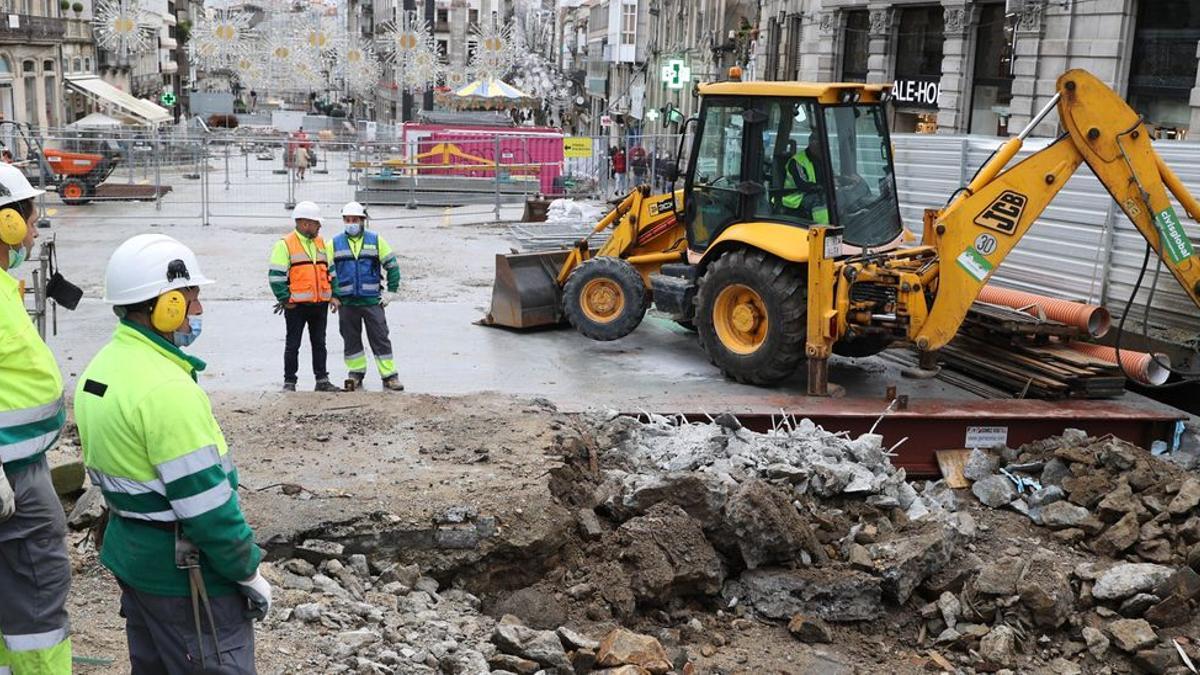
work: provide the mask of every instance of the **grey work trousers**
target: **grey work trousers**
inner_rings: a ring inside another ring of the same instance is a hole
[[[179,675],[200,673],[214,675],[252,675],[256,674],[253,623],[245,617],[246,601],[242,595],[236,594],[210,598],[217,639],[220,645],[220,663],[214,646],[213,635],[205,609],[200,609],[202,632],[198,643],[192,606],[190,597],[173,597],[148,594],[135,589],[118,579],[121,588],[120,611],[125,620],[132,675]]]
[[[362,336],[364,326],[381,378],[388,378],[396,373],[385,313],[383,305],[361,306],[348,306],[344,304],[339,309],[339,327],[344,343],[345,364],[349,373],[360,376],[365,375],[367,362]]]
[[[0,525],[0,630],[9,652],[42,652],[68,639],[69,627],[66,606],[70,585],[71,568],[65,542],[66,522],[64,511],[52,484],[47,460],[43,459],[9,473],[7,478],[13,489],[17,507],[14,516]]]

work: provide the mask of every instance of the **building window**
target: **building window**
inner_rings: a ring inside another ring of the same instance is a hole
[[[90,57],[84,57],[84,66],[85,72],[91,72],[92,70],[91,60]]]
[[[868,71],[869,43],[869,12],[864,9],[845,12],[846,20],[844,34],[842,80],[849,82],[866,82]]]
[[[1146,122],[1161,138],[1180,138],[1185,136],[1190,122],[1189,91],[1196,86],[1197,63],[1196,50],[1200,37],[1200,6],[1187,0],[1162,0],[1158,2],[1139,2],[1129,82],[1129,101],[1132,107],[1145,118]]]
[[[1008,107],[1011,100],[1012,77],[1012,37],[1015,26],[1005,19],[1005,3],[996,3],[981,6],[977,30],[974,76],[972,90],[972,109],[969,127],[971,133],[1007,136]]]
[[[33,126],[40,126],[38,115],[37,97],[38,92],[36,75],[28,74],[23,78],[23,92],[25,103],[25,119],[21,120]]]
[[[439,59],[441,63],[449,63],[448,52],[448,41],[440,38],[437,42],[437,48]]]
[[[470,9],[468,14],[470,26],[477,26],[479,22],[479,10],[475,9]]]
[[[36,74],[36,63],[32,60],[24,60],[22,64],[22,73],[26,75],[31,75]]]
[[[75,57],[73,61],[73,72],[83,72],[82,67],[82,59],[79,57]]]
[[[51,74],[47,74],[44,78],[45,93],[44,100],[47,121],[48,127],[52,128],[58,126],[56,97],[56,78]],[[52,73],[52,70],[47,72]]]
[[[944,9],[939,5],[928,7],[907,7],[900,10],[899,30],[896,63],[896,79],[894,89],[896,115],[895,130],[902,132],[936,132],[936,117],[939,97],[944,36]]]
[[[767,34],[766,61],[764,71],[764,79],[769,80],[774,80],[778,79],[778,75],[781,35],[781,26],[778,20],[772,17],[768,19]]]
[[[621,45],[635,45],[637,21],[637,4],[622,4],[621,31]]]
[[[784,70],[784,80],[799,80],[799,54],[801,39],[802,19],[801,15],[793,15],[788,17],[785,45]]]
[[[436,28],[441,31],[448,24],[449,18],[448,19],[449,9],[436,9],[436,23],[442,28]]]
[[[46,73],[55,73],[55,65],[56,65],[54,60],[44,60],[43,65],[43,71]]]

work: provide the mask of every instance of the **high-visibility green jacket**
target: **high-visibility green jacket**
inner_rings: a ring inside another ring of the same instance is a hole
[[[65,423],[65,410],[62,379],[53,355],[38,333],[25,308],[18,282],[6,271],[0,269],[0,462],[7,474],[40,460],[44,453],[55,444]]]
[[[381,266],[386,274],[387,291],[394,293],[398,290],[401,274],[397,258],[393,250],[385,239],[381,235],[377,235],[377,255]],[[336,264],[331,264],[330,271],[333,295],[339,299],[342,304],[349,306],[371,306],[379,304],[381,299],[377,296],[365,297],[339,293],[336,269]],[[356,259],[360,256],[363,246],[364,236],[346,237],[351,251]],[[326,241],[328,259],[336,263],[334,247],[334,236]]]
[[[781,199],[783,206],[791,210],[799,210],[803,206],[807,206],[806,199],[813,203],[812,216],[815,223],[828,224],[828,212],[824,204],[824,195],[818,195],[807,196],[801,192],[791,192],[784,195]],[[815,166],[805,150],[799,150],[788,163],[785,172],[785,180],[784,185],[785,189],[797,188],[797,183],[793,176],[791,165],[794,163],[798,168],[802,179],[811,182],[816,182],[816,173]]]
[[[73,404],[88,475],[101,489],[112,513],[101,551],[101,562],[125,583],[146,593],[168,596],[189,596],[187,573],[175,566],[173,524],[200,549],[202,570],[210,595],[236,593],[236,582],[251,578],[263,556],[241,511],[236,491],[238,479],[224,436],[213,415],[207,394],[196,383],[196,373],[204,369],[204,362],[186,354],[148,328],[122,320],[109,343],[103,347],[79,378]]]

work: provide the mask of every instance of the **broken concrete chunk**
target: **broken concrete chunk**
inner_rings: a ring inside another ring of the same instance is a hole
[[[857,543],[852,543],[848,548],[847,560],[852,567],[859,570],[870,572],[875,570],[873,558],[866,547]]]
[[[312,622],[318,620],[322,613],[322,606],[318,603],[305,603],[296,606],[292,615],[295,619],[306,622]]]
[[[490,609],[490,613],[516,616],[526,625],[534,628],[552,630],[567,621],[567,609],[554,593],[549,593],[537,586],[530,586],[513,591],[503,597]]]
[[[980,655],[987,663],[1004,667],[1013,667],[1016,662],[1016,637],[1014,631],[1006,625],[1000,625],[993,628],[982,638],[979,651]]]
[[[586,540],[592,541],[600,538],[604,532],[598,517],[593,509],[589,508],[578,509],[576,517],[579,534]]]
[[[1143,619],[1122,619],[1112,622],[1107,628],[1108,632],[1112,639],[1113,645],[1125,652],[1134,652],[1152,645],[1156,643],[1159,638],[1149,623]]]
[[[67,518],[67,524],[73,530],[80,530],[89,528],[103,517],[107,506],[100,488],[93,485],[87,489],[75,504]]]
[[[1096,553],[1109,557],[1116,557],[1122,552],[1134,545],[1138,541],[1140,527],[1137,515],[1133,513],[1127,513],[1113,525],[1108,528],[1093,544],[1093,549]]]
[[[603,667],[613,667],[629,665],[638,666],[647,670],[655,675],[660,675],[672,669],[671,661],[660,643],[655,638],[633,632],[623,628],[617,628],[603,638],[597,651],[597,665]]]
[[[1174,595],[1187,600],[1200,596],[1200,574],[1189,567],[1181,567],[1155,589],[1155,594],[1164,598]]]
[[[958,599],[953,593],[947,592],[943,592],[939,597],[937,601],[937,606],[942,619],[949,628],[955,628],[961,611],[961,604]]]
[[[1015,487],[1009,479],[1001,475],[992,475],[975,482],[972,486],[972,492],[980,502],[991,508],[999,508],[1008,504],[1016,498],[1017,494]]]
[[[1189,601],[1177,595],[1169,595],[1161,601],[1145,610],[1143,617],[1152,624],[1161,627],[1171,627],[1178,626],[1188,623],[1194,615]]]
[[[569,651],[579,649],[598,650],[600,645],[599,641],[590,638],[565,626],[561,626],[555,631],[562,642],[565,649]]]
[[[989,595],[1007,596],[1016,594],[1017,581],[1023,574],[1026,563],[1024,559],[1013,556],[1006,556],[997,561],[985,564],[981,569],[973,583],[976,590]]]
[[[315,565],[327,560],[337,558],[343,555],[344,547],[342,544],[316,539],[310,539],[303,542],[300,546],[295,549],[295,555]]]
[[[1062,460],[1057,458],[1051,458],[1045,465],[1041,473],[1040,482],[1043,487],[1052,486],[1061,486],[1063,480],[1071,475],[1068,464]]]
[[[1109,648],[1110,642],[1103,632],[1090,626],[1086,626],[1082,628],[1082,635],[1087,645],[1087,650],[1095,659],[1100,660],[1104,657]]]
[[[1169,577],[1173,571],[1170,567],[1149,563],[1123,563],[1110,568],[1099,577],[1092,591],[1094,598],[1103,601],[1111,601],[1122,600],[1135,594],[1152,590]]]
[[[1075,599],[1073,595],[1068,577],[1056,560],[1047,556],[1038,556],[1031,561],[1025,575],[1018,582],[1018,592],[1021,602],[1030,612],[1035,624],[1047,628],[1058,628],[1068,620]]]
[[[978,449],[973,449],[968,456],[963,469],[963,476],[969,480],[976,482],[994,474],[999,464],[999,460],[990,453],[986,451]]]
[[[1183,516],[1188,514],[1200,504],[1200,479],[1189,477],[1183,481],[1179,491],[1168,505],[1168,512],[1174,516]]]
[[[535,661],[544,666],[565,669],[571,669],[571,664],[555,631],[539,630],[516,624],[498,623],[492,633],[492,642],[503,652]]]
[[[55,493],[61,497],[74,494],[83,489],[86,472],[83,461],[78,459],[61,460],[52,458],[50,462],[50,474]]]
[[[1137,618],[1142,616],[1147,609],[1159,602],[1160,598],[1158,596],[1148,593],[1138,593],[1123,601],[1118,609],[1118,613],[1128,618]]]
[[[789,622],[788,630],[798,641],[806,643],[832,643],[832,631],[826,623],[819,618],[802,614],[795,614]]]
[[[954,554],[954,531],[950,527],[932,526],[920,534],[910,534],[894,541],[874,545],[870,547],[876,568],[882,577],[885,596],[892,602],[899,604],[905,603],[918,585],[945,566]]]
[[[827,559],[823,548],[817,541],[809,525],[799,514],[784,491],[761,480],[750,480],[745,482],[730,496],[725,508],[726,521],[736,537],[738,547],[747,568],[752,569],[771,563],[784,563],[800,558],[801,552],[807,552],[816,563],[824,563]]]
[[[650,508],[647,513],[627,521],[617,529],[618,542],[622,551],[621,562],[630,580],[630,587],[637,600],[658,602],[670,596],[696,594],[707,595],[719,592],[725,573],[723,563],[704,535],[699,523],[678,506],[661,502]]]
[[[862,621],[876,618],[883,614],[881,582],[878,577],[855,571],[843,572],[814,568],[792,570],[768,568],[744,572],[737,580],[726,585],[724,596],[729,599],[738,598],[749,603],[759,615],[769,619],[786,620],[798,613],[817,617],[834,622]]]
[[[1041,509],[1040,517],[1043,525],[1052,529],[1062,529],[1076,527],[1087,529],[1086,525],[1090,524],[1093,518],[1088,509],[1066,501],[1058,501],[1047,505]]]
[[[1028,505],[1032,508],[1036,508],[1043,507],[1052,503],[1060,501],[1065,498],[1065,494],[1061,487],[1054,485],[1050,485],[1034,491],[1026,498]]]

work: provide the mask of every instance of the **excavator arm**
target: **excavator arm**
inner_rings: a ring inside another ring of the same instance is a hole
[[[939,262],[934,301],[913,339],[922,351],[934,351],[952,340],[983,286],[1081,164],[1087,164],[1196,304],[1200,307],[1200,261],[1167,194],[1173,194],[1193,220],[1200,220],[1200,206],[1152,147],[1151,139],[1139,116],[1109,87],[1085,70],[1070,70],[1057,79],[1057,96],[1020,135],[1002,145],[966,188],[937,215],[932,234]],[[1056,142],[1005,170],[1030,131],[1056,105],[1066,132]]]

